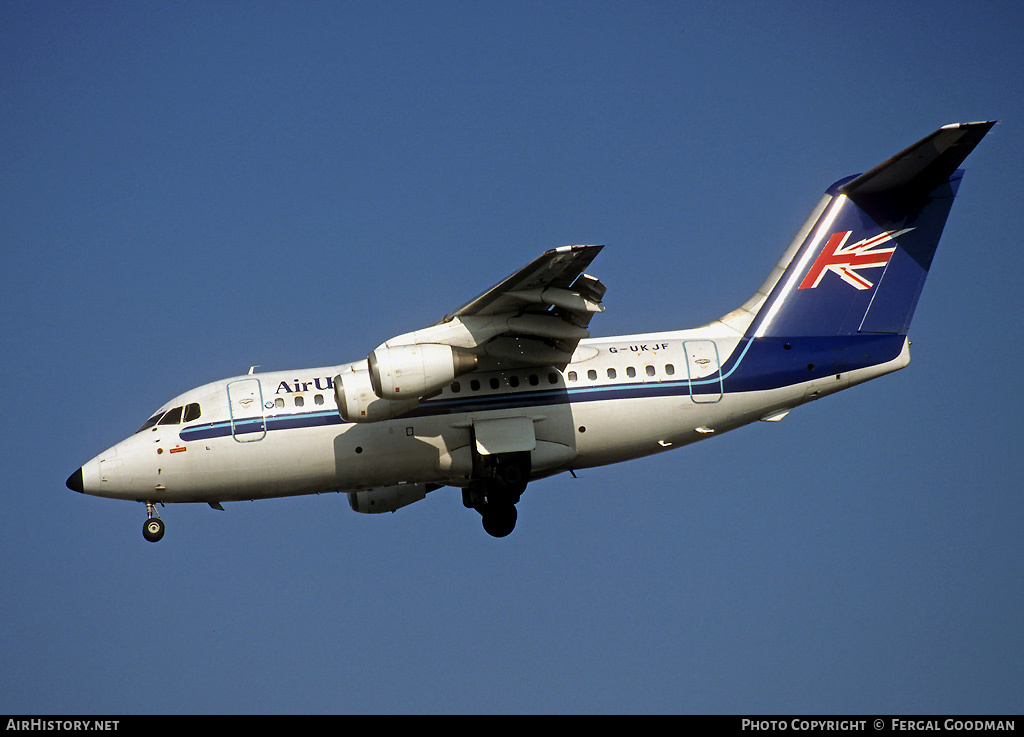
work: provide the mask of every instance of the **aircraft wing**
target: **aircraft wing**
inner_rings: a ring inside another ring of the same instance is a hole
[[[584,272],[603,247],[599,245],[574,245],[549,250],[503,280],[428,328],[399,336],[384,343],[381,347],[428,344],[447,345],[475,355],[482,370],[555,365],[564,368],[580,340],[589,336],[588,326],[593,315],[604,310],[601,302],[606,288],[600,281]]]

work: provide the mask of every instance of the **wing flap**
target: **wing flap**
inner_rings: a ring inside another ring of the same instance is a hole
[[[604,246],[598,245],[575,245],[550,250],[430,327],[393,338],[383,345],[388,346],[434,343],[470,350],[482,358],[481,371],[551,365],[562,367],[568,363],[580,340],[589,337],[588,327],[593,315],[605,310],[601,304],[606,288],[597,278],[583,273]]]
[[[517,304],[520,298],[510,294],[516,292],[529,293],[535,290],[553,288],[569,289],[578,276],[582,274],[604,246],[598,245],[575,245],[549,250],[525,266],[446,317],[445,321],[453,317],[496,314],[519,311],[521,304]]]

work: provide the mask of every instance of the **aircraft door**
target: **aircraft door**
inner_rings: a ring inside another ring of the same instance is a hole
[[[706,340],[684,341],[683,347],[685,352],[691,399],[696,403],[714,403],[721,400],[723,393],[719,359],[717,346],[714,341]]]
[[[266,424],[264,413],[261,384],[256,377],[241,379],[228,383],[227,388],[229,411],[232,434],[235,440],[239,442],[252,442],[260,440],[266,435]]]

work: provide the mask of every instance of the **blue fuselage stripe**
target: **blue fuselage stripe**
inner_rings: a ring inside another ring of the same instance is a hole
[[[668,381],[636,381],[588,386],[564,386],[543,390],[530,389],[482,395],[429,400],[396,419],[402,419],[609,400],[721,394],[760,391],[787,386],[890,361],[897,357],[902,349],[905,336],[888,334],[827,338],[766,338],[746,340],[722,366],[722,371],[696,380],[680,379]],[[242,418],[234,420],[234,434],[239,435],[261,432],[348,424],[334,411],[322,410]],[[221,421],[187,426],[180,431],[181,441],[192,441],[232,435],[232,421]]]

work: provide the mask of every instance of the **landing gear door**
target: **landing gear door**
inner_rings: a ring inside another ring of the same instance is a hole
[[[713,341],[705,340],[684,341],[691,399],[696,403],[714,403],[720,401],[723,394],[722,381],[717,345]]]
[[[536,447],[536,441],[532,417],[510,417],[498,419],[474,421],[474,429],[476,450],[481,456],[533,451]]]
[[[227,388],[229,410],[232,434],[235,440],[239,442],[252,442],[260,440],[266,435],[266,424],[264,414],[261,385],[257,378],[245,378],[228,383]]]

